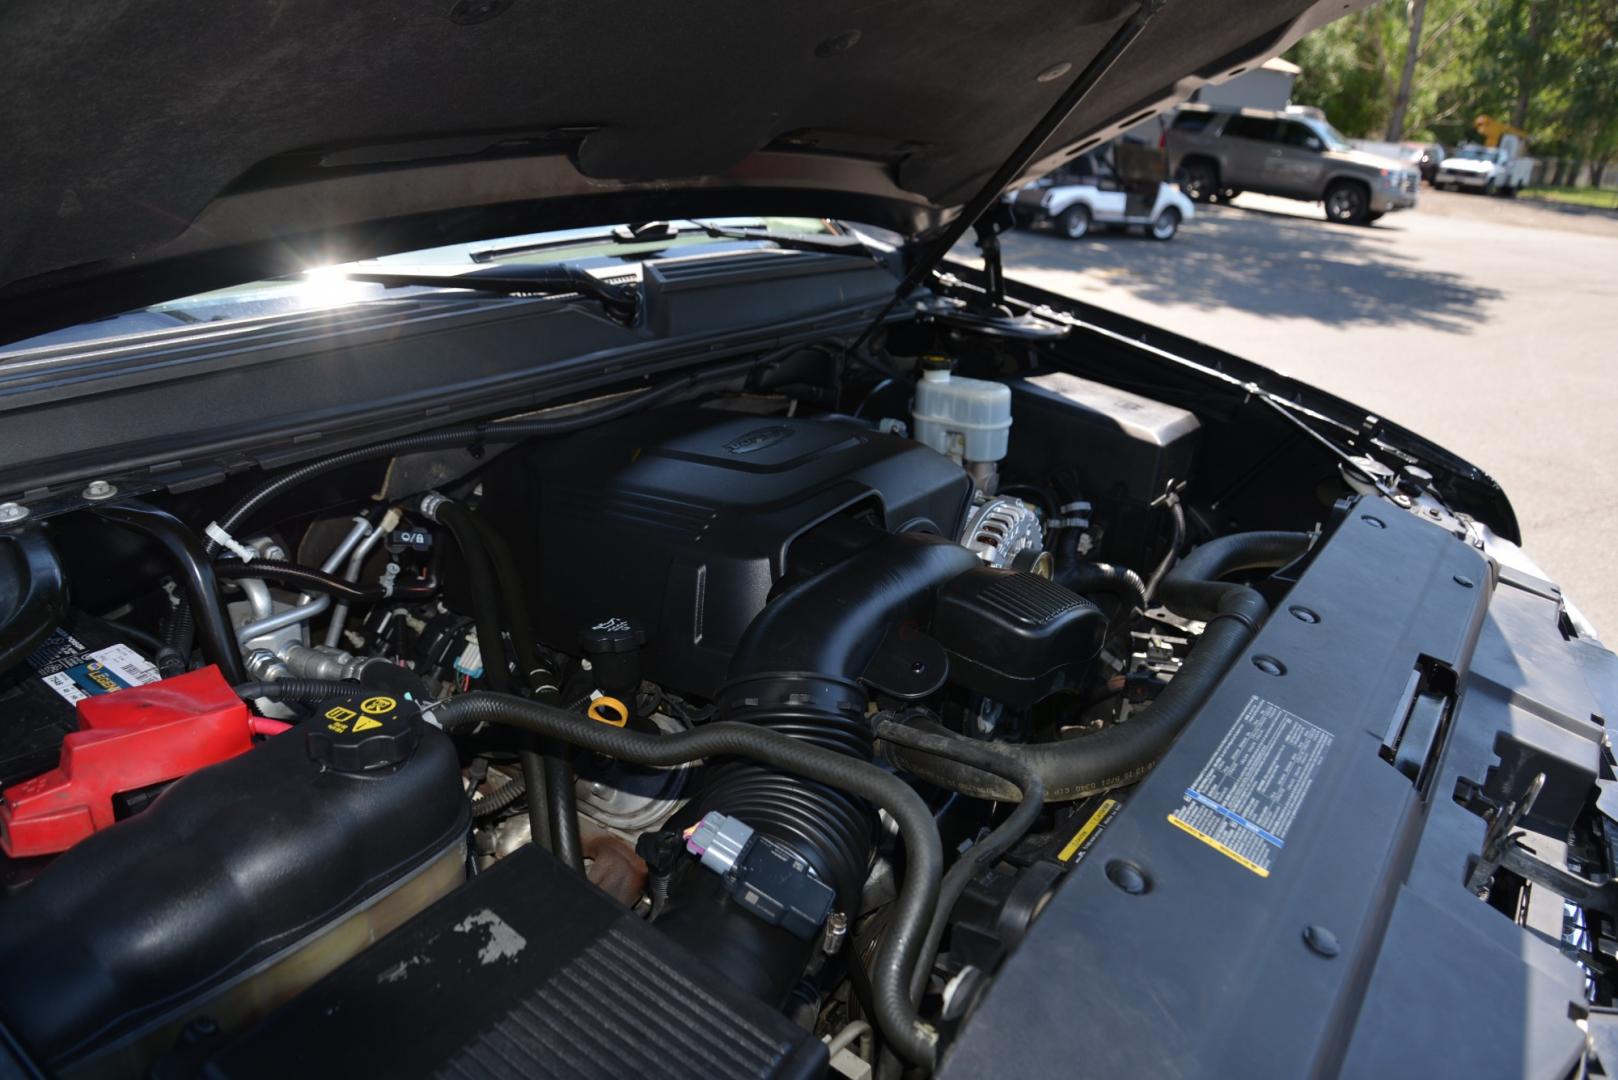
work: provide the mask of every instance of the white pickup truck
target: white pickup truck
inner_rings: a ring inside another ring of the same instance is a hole
[[[1460,146],[1454,154],[1441,162],[1433,182],[1435,187],[1447,190],[1467,189],[1493,195],[1513,196],[1531,181],[1535,160],[1521,155],[1522,143],[1516,135],[1505,135],[1498,147],[1486,147],[1474,144]]]

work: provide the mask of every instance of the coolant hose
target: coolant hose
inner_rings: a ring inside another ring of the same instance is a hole
[[[173,514],[137,500],[128,500],[121,503],[97,506],[94,512],[102,518],[156,540],[169,555],[185,592],[205,658],[217,666],[231,683],[242,682],[246,677],[241,654],[219,591],[211,562],[196,534]]]
[[[1020,802],[1002,823],[960,857],[943,878],[935,912],[911,980],[910,990],[912,1001],[920,1003],[949,917],[967,886],[978,872],[989,867],[1029,831],[1043,808],[1044,783],[1036,771],[1016,757],[1004,753],[999,745],[920,730],[900,720],[882,719],[875,724],[875,737],[886,743],[928,752],[967,764],[1015,784],[1020,791]]]
[[[1310,534],[1283,532],[1256,532],[1231,535],[1194,548],[1162,581],[1160,599],[1168,609],[1184,616],[1206,621],[1206,627],[1179,670],[1159,696],[1138,718],[1071,739],[1029,744],[999,744],[999,749],[1031,767],[1043,779],[1047,801],[1068,801],[1128,784],[1146,775],[1253,639],[1268,614],[1268,604],[1255,589],[1217,579],[1235,571],[1282,567],[1308,550]],[[1019,788],[1007,780],[959,761],[887,742],[883,754],[893,765],[938,785],[973,797],[1001,800],[1018,800]]]
[[[939,892],[943,857],[940,839],[927,804],[906,783],[882,769],[841,752],[746,723],[720,721],[686,732],[653,735],[606,725],[553,706],[505,695],[477,692],[458,697],[432,711],[430,718],[446,730],[482,722],[511,726],[641,766],[672,768],[707,758],[743,758],[850,795],[881,808],[894,820],[904,846],[905,870],[892,918],[876,958],[873,984],[878,1025],[892,1046],[909,1061],[928,1068],[933,1063],[938,1033],[920,1017],[909,994],[910,979],[921,952]]]
[[[422,512],[448,528],[463,556],[485,677],[493,689],[506,694],[513,690],[502,621],[499,582],[475,518],[465,506],[440,496],[430,495],[422,500]],[[562,863],[582,873],[583,859],[571,770],[564,761],[560,769],[546,765],[546,756],[532,747],[523,747],[519,752],[533,842],[547,846]]]

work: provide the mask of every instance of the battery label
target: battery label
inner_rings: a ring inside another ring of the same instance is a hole
[[[1267,877],[1333,740],[1331,733],[1258,696],[1253,696],[1183,797],[1183,804],[1167,817],[1170,824],[1199,839],[1260,876]]]
[[[59,630],[32,654],[29,661],[44,683],[70,704],[88,697],[157,681],[160,677],[156,667],[127,646],[118,644],[90,651],[84,643],[65,631]]]

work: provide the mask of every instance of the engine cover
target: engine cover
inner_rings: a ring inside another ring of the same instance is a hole
[[[847,422],[764,417],[692,408],[673,408],[641,414],[567,438],[526,444],[500,457],[485,478],[483,507],[526,567],[530,606],[539,637],[548,645],[576,654],[585,628],[615,617],[633,620],[647,632],[642,668],[645,678],[709,697],[721,687],[734,646],[784,574],[793,541],[830,517],[865,510],[883,529],[957,536],[973,490],[968,475],[951,461],[916,442]]]

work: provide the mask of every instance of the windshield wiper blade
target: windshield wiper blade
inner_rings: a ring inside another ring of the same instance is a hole
[[[775,232],[765,228],[720,226],[693,219],[682,219],[712,239],[769,242],[785,249],[847,255],[857,255],[875,260],[877,254],[856,237],[843,235]]]
[[[627,324],[632,322],[639,308],[639,292],[634,286],[607,283],[575,265],[560,263],[540,266],[507,265],[460,274],[355,270],[344,271],[344,277],[350,280],[396,287],[416,286],[468,290],[511,297],[577,295],[600,303],[609,316]]]

